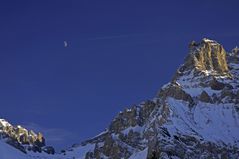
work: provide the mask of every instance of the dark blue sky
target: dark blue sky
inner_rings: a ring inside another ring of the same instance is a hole
[[[0,0],[0,7],[0,106],[0,117],[15,123],[19,123],[31,128],[44,131],[51,144],[59,144],[63,147],[73,142],[79,142],[95,135],[105,129],[117,113],[129,106],[153,97],[162,85],[171,79],[176,69],[183,61],[188,52],[188,43],[192,40],[199,40],[205,37],[212,38],[223,44],[227,50],[231,50],[234,46],[239,45],[239,1],[228,0],[172,1],[141,1],[61,0],[41,0],[37,1],[27,0],[4,1]],[[63,44],[64,40],[68,41],[69,47],[65,48]]]

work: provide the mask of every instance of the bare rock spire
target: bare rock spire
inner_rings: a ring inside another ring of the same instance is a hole
[[[194,40],[189,46],[190,52],[185,61],[184,65],[180,68],[181,70],[179,71],[183,71],[195,69],[197,71],[202,72],[208,75],[227,75],[229,72],[227,63],[226,58],[226,52],[223,47],[223,46],[213,40],[211,40],[204,38],[200,43],[196,43]]]

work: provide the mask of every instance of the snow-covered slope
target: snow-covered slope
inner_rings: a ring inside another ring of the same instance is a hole
[[[189,53],[184,62],[179,68],[171,81],[162,87],[154,99],[145,101],[121,112],[115,117],[107,129],[103,132],[95,137],[69,149],[65,152],[57,155],[37,154],[40,157],[55,159],[127,159],[150,159],[161,158],[165,159],[170,158],[176,159],[181,158],[185,158],[189,159],[193,158],[229,158],[235,159],[239,158],[239,66],[238,49],[233,49],[231,53],[227,53],[219,43],[213,40],[203,39],[200,43],[192,42],[189,47]],[[28,152],[27,157],[36,155],[36,153]]]
[[[7,121],[3,119],[0,119],[0,140],[1,140],[8,144],[25,153],[32,151],[35,152],[43,152],[51,154],[54,154],[54,148],[50,146],[46,146],[45,142],[45,138],[43,136],[40,132],[36,133],[34,131],[30,130],[28,130],[19,125],[15,126],[14,126]]]
[[[55,155],[53,156],[54,151],[53,147],[47,146],[45,146],[45,140],[41,133],[37,133],[37,134],[31,130],[30,131],[26,129],[19,125],[15,126],[14,126],[4,119],[0,119],[0,159],[30,159],[34,158],[45,159],[55,159],[59,157],[59,155]]]
[[[45,153],[33,152],[24,153],[13,147],[2,140],[0,140],[0,159],[71,159],[73,158],[65,157],[60,154],[53,154],[55,155]]]
[[[11,146],[0,140],[0,158],[3,159],[26,159],[26,154],[25,154]]]

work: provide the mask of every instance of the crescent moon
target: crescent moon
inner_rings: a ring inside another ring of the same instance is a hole
[[[64,47],[67,47],[68,45],[67,41],[64,41]]]

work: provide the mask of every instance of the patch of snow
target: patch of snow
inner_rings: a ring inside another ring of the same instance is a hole
[[[0,119],[0,127],[2,125],[4,127],[9,126],[13,126],[4,119]]]
[[[215,40],[211,40],[206,38],[203,38],[203,41],[206,42],[218,44]]]
[[[160,88],[163,89],[164,89],[168,87],[171,83],[168,83],[164,85]]]
[[[201,87],[194,87],[196,88],[190,87],[192,88],[184,88],[183,90],[187,93],[191,95],[193,97],[195,97],[201,95],[201,94],[203,91],[207,92],[208,95],[211,96],[214,94],[217,94],[221,91],[217,90],[213,90],[209,87],[201,88],[203,87],[199,88]]]
[[[126,109],[126,112],[131,112],[133,110],[131,109]]]
[[[129,159],[146,159],[147,157],[148,148],[143,149],[145,150],[135,153],[131,156],[130,157]]]
[[[0,140],[0,159],[68,159],[63,156],[59,154],[51,155],[45,153],[41,153],[29,152],[26,154],[15,148],[8,144],[3,141],[5,140]]]
[[[234,104],[212,104],[200,102],[192,109],[190,109],[185,101],[177,100],[172,98],[168,98],[167,102],[168,102],[170,108],[173,114],[170,120],[173,122],[166,124],[166,126],[170,132],[174,134],[179,131],[184,133],[182,134],[187,134],[192,135],[192,131],[196,133],[200,136],[209,141],[218,142],[223,142],[227,144],[235,144],[235,141],[239,142],[239,116],[235,109]]]
[[[144,127],[141,127],[137,125],[138,126],[132,127],[131,126],[121,132],[125,135],[127,135],[130,131],[137,132],[142,132],[143,128]]]
[[[0,140],[0,158],[3,159],[27,159],[27,155],[11,146],[7,144]]]
[[[213,70],[202,70],[203,74],[204,72],[206,76],[208,76],[213,73]]]
[[[76,159],[85,159],[85,156],[87,152],[92,152],[94,150],[95,146],[95,144],[88,144],[84,146],[80,146],[76,148],[75,148],[71,151],[67,151],[66,155],[68,159],[69,158],[71,157],[72,158],[76,157],[74,158]]]
[[[95,138],[105,134],[108,132],[108,129],[105,129],[105,130],[94,137]]]

